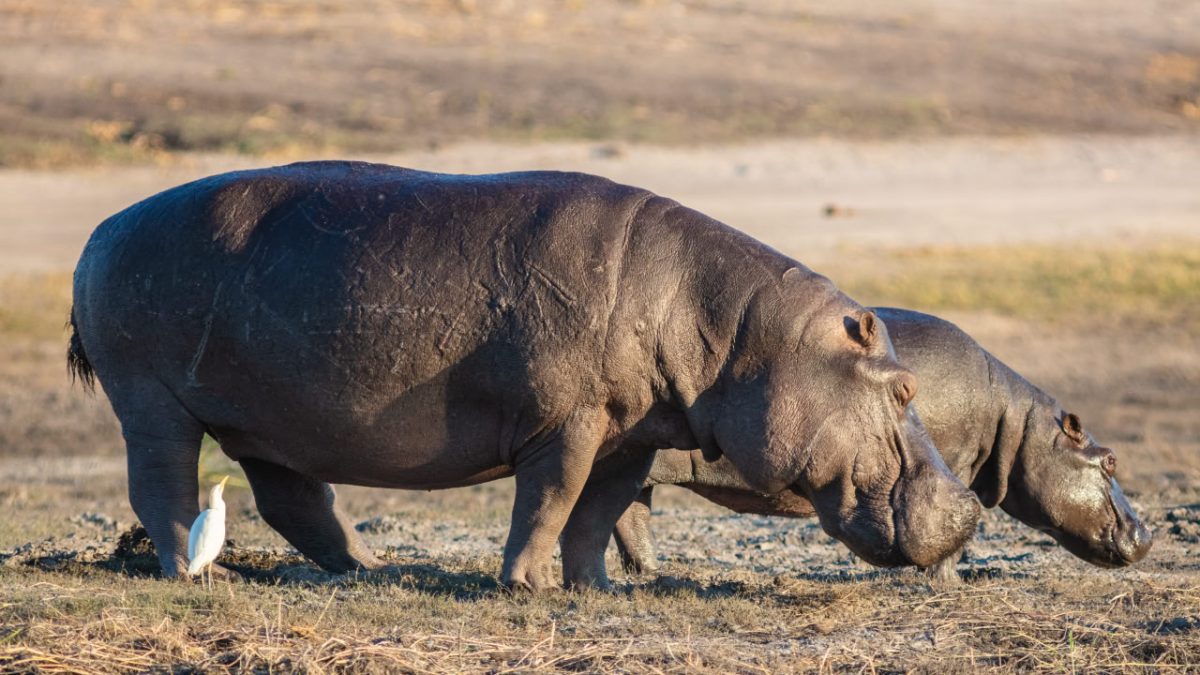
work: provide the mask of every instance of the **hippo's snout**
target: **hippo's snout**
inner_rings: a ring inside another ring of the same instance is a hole
[[[1137,521],[1125,532],[1117,532],[1114,538],[1115,549],[1126,565],[1136,563],[1145,557],[1151,549],[1153,540],[1152,534],[1143,523]]]
[[[1153,535],[1136,513],[1125,497],[1116,481],[1110,477],[1102,489],[1087,494],[1089,498],[1083,501],[1083,508],[1072,502],[1066,502],[1066,506],[1076,506],[1073,510],[1060,506],[1059,513],[1064,515],[1061,526],[1039,528],[1051,535],[1073,554],[1095,565],[1108,568],[1121,567],[1135,563],[1146,557],[1152,547]]]
[[[1152,534],[1130,505],[1114,479],[1110,479],[1110,492],[1109,497],[1116,515],[1112,544],[1116,554],[1121,560],[1120,564],[1127,565],[1135,563],[1144,558],[1152,547],[1153,539]]]
[[[899,486],[899,505],[896,511],[896,545],[908,564],[924,567],[931,566],[959,551],[972,536],[981,514],[981,507],[975,494],[949,475],[942,475],[938,472],[932,472],[913,481],[907,488]]]

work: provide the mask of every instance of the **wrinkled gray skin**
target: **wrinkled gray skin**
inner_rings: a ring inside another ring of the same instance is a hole
[[[1079,558],[1103,567],[1125,566],[1144,558],[1151,546],[1152,536],[1127,502],[1115,478],[1116,455],[1083,431],[1077,417],[1064,411],[1057,401],[1004,365],[953,324],[919,312],[876,307],[875,313],[886,322],[900,361],[915,372],[922,383],[922,392],[913,403],[949,467],[964,483],[970,485],[987,508],[998,506],[1015,518],[1050,535]],[[813,506],[800,491],[788,489],[769,496],[751,490],[733,465],[720,459],[710,463],[697,453],[662,451],[657,457],[642,493],[618,523],[616,540],[627,570],[645,571],[657,568],[649,526],[652,486],[659,484],[681,485],[737,512],[792,517],[814,516]],[[938,563],[931,572],[942,579],[955,579],[956,554]]]
[[[737,231],[649,192],[588,175],[547,172],[458,177],[364,163],[319,162],[213,176],[151,197],[103,222],[90,239],[76,270],[69,363],[78,375],[99,377],[121,423],[127,446],[130,502],[155,543],[166,576],[184,571],[188,526],[198,513],[196,470],[200,440],[206,431],[245,469],[262,517],[303,554],[331,571],[379,566],[337,506],[332,483],[415,489],[451,488],[515,475],[516,493],[501,579],[509,585],[536,589],[553,586],[552,555],[563,532],[563,577],[570,585],[607,585],[602,554],[617,520],[640,491],[657,448],[701,448],[709,457],[725,456],[757,491],[800,485],[830,532],[868,559],[884,564],[928,564],[954,550],[971,534],[978,516],[978,502],[946,469],[909,406],[916,379],[897,363],[883,325],[824,278]]]

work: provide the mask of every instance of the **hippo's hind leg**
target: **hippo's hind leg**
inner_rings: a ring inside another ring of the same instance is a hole
[[[604,588],[609,586],[604,557],[607,545],[618,521],[638,496],[653,463],[654,453],[648,450],[623,449],[597,462],[565,528],[562,539],[563,574],[565,583],[571,587],[592,586]]]
[[[651,510],[653,486],[648,486],[643,489],[617,522],[614,532],[614,539],[625,571],[630,574],[639,574],[657,571],[659,566],[656,558],[653,539],[649,525]]]
[[[153,541],[163,573],[168,577],[182,576],[188,567],[187,546],[190,526],[198,515],[198,463],[200,447],[204,432],[203,426],[188,413],[170,391],[154,378],[130,379],[106,382],[106,390],[121,424],[127,450],[128,488],[131,506]]]
[[[335,491],[329,484],[300,474],[282,466],[254,459],[243,459],[241,463],[251,486],[257,507],[265,521],[299,551],[327,571],[339,573],[360,569],[377,569],[383,565],[366,546],[358,533],[337,505]]]

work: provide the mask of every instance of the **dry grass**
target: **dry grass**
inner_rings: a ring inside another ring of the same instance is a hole
[[[59,339],[63,337],[71,302],[71,274],[66,272],[0,276],[0,336],[10,340],[22,339],[43,340]]]
[[[373,578],[220,585],[212,594],[195,585],[128,577],[83,566],[56,574],[9,568],[0,573],[5,602],[0,605],[0,670],[55,672],[141,672],[155,667],[207,671],[411,672],[512,671],[664,672],[929,671],[1075,672],[1188,669],[1200,660],[1200,634],[1195,613],[1200,604],[1200,589],[1190,582],[1105,577],[985,580],[950,589],[934,589],[907,575],[854,582],[809,581],[744,573],[725,577],[665,576],[612,595],[595,593],[513,596],[497,588],[490,574],[498,560],[413,565],[408,560]]]

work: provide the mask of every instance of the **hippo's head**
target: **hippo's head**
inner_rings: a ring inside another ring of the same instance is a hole
[[[1050,406],[1035,405],[1028,420],[1025,440],[1013,461],[1001,507],[1012,516],[1050,535],[1075,555],[1091,563],[1106,567],[1125,566],[1142,559],[1151,548],[1152,536],[1125,498],[1115,478],[1117,461],[1113,450],[1096,444],[1075,415]]]
[[[917,391],[917,377],[898,363],[883,321],[834,290],[823,277],[801,279],[796,275],[780,294],[760,294],[748,309],[732,356],[716,388],[719,400],[712,404],[712,442],[730,459],[753,489],[770,494],[793,486],[812,502],[823,528],[869,562],[880,566],[931,565],[957,550],[973,532],[979,515],[979,501],[947,469],[910,404]],[[811,286],[824,282],[825,299],[817,305],[799,300],[818,294]]]

